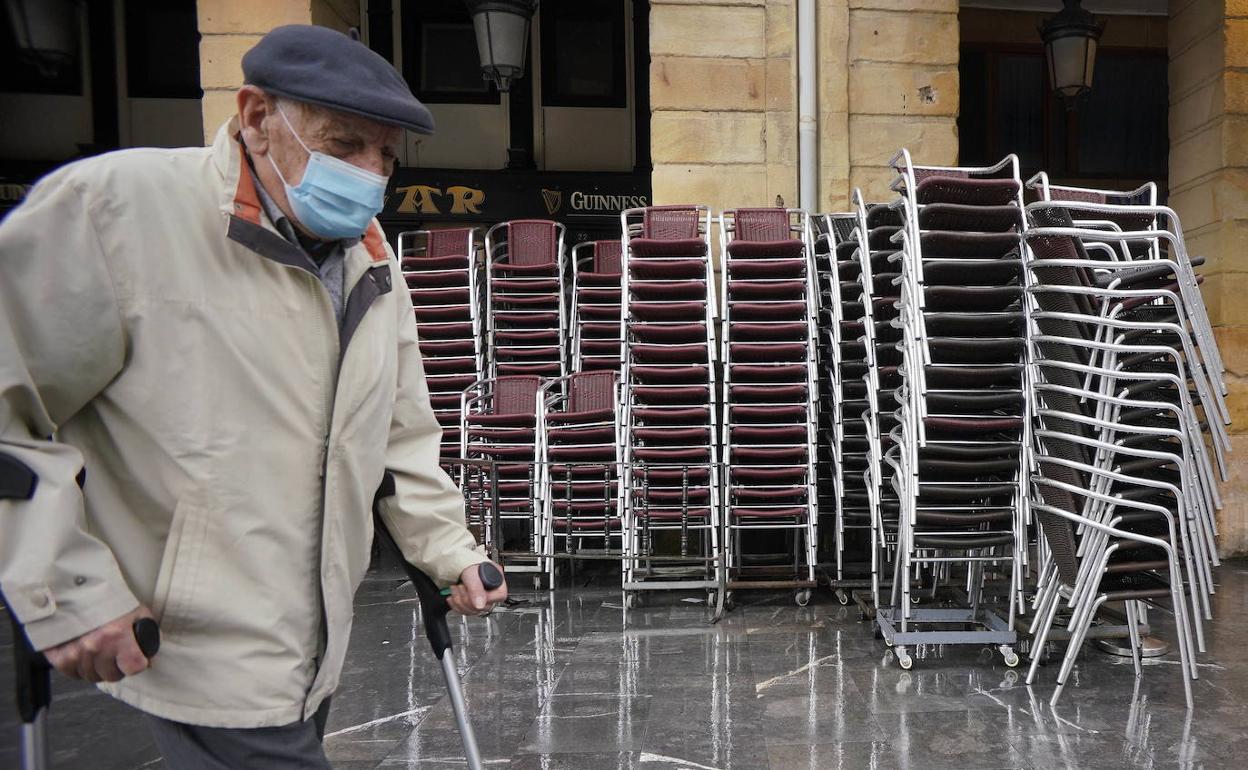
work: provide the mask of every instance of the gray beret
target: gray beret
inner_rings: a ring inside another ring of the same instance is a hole
[[[434,121],[429,111],[413,94],[403,79],[390,63],[360,42],[332,29],[311,25],[288,25],[274,28],[242,57],[244,81],[275,95],[360,115],[382,123],[400,126],[422,134],[431,134],[434,129]]]

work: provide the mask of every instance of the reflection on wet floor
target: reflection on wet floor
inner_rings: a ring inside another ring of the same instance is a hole
[[[467,702],[488,767],[524,770],[699,770],[737,768],[1207,768],[1233,766],[1248,754],[1248,660],[1238,652],[1248,633],[1248,564],[1233,561],[1219,570],[1215,615],[1196,687],[1196,711],[1186,712],[1176,654],[1147,661],[1143,679],[1136,679],[1129,659],[1086,650],[1056,711],[1047,706],[1054,676],[1045,671],[1032,689],[1023,685],[1023,669],[1008,670],[994,652],[971,647],[919,648],[913,671],[902,671],[853,606],[846,608],[820,593],[808,608],[795,607],[788,593],[745,594],[724,622],[708,626],[704,607],[687,595],[649,597],[641,609],[624,610],[618,590],[600,587],[519,593],[522,602],[484,619],[457,619],[452,625]],[[328,753],[338,768],[463,768],[459,736],[435,661],[419,626],[419,608],[395,572],[373,572],[358,594],[352,645],[328,726]],[[162,766],[138,714],[89,688],[57,680],[52,726],[54,768],[121,769]],[[17,767],[17,725],[7,707],[0,722],[0,767]],[[8,637],[0,661],[0,686],[8,693],[13,683]]]

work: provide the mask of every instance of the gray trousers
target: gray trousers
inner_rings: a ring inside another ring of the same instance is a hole
[[[327,698],[312,719],[278,727],[246,729],[214,728],[185,724],[145,715],[168,770],[331,770],[321,742],[330,705]]]

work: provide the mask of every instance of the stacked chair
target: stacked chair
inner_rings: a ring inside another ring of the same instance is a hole
[[[596,558],[621,559],[624,554],[622,506],[620,496],[621,445],[619,431],[618,385],[619,375],[616,371],[599,370],[577,373],[548,381],[541,389],[542,410],[538,421],[539,497],[542,508],[543,541],[552,557],[546,563],[550,585],[554,585],[555,562],[562,555],[574,569],[575,559]]]
[[[441,458],[449,462],[461,456],[460,414],[461,392],[483,376],[482,321],[478,310],[481,298],[477,277],[478,243],[476,230],[471,229],[401,232],[398,240],[401,266],[412,301],[419,329],[420,345],[433,410],[443,430]]]
[[[888,260],[899,267],[901,350],[897,418],[884,459],[900,505],[890,606],[877,608],[877,623],[904,669],[913,665],[908,646],[930,642],[999,646],[1007,665],[1017,665],[1015,617],[1019,610],[1026,557],[1027,504],[1024,447],[1029,444],[1027,351],[1021,242],[1023,225],[1022,186],[1014,156],[991,168],[917,167],[905,149],[893,159],[904,227],[894,237],[902,249]],[[933,599],[944,583],[955,606],[914,607],[911,577],[931,585]],[[1005,616],[988,600],[992,574],[1005,573]]]
[[[719,219],[722,266],[722,330],[720,336],[724,403],[721,413],[725,494],[724,503],[725,548],[729,573],[729,589],[793,587],[798,604],[805,606],[815,585],[817,515],[815,505],[816,348],[815,325],[817,306],[812,237],[807,216],[803,211],[774,208],[726,210]],[[783,550],[766,551],[781,544],[767,541],[783,540]]]
[[[555,222],[543,220],[515,220],[494,225],[485,235],[488,333],[490,360],[490,376],[525,375],[560,377],[566,374],[566,342],[564,226]]]
[[[622,245],[620,240],[603,240],[579,244],[571,250],[574,270],[572,305],[573,333],[571,358],[573,371],[607,370],[619,372],[621,365],[621,313],[620,309],[621,253]]]
[[[463,488],[468,504],[469,519],[483,522],[485,541],[492,545],[510,573],[533,573],[536,587],[548,570],[545,560],[544,524],[541,506],[541,468],[538,464],[538,419],[543,379],[535,375],[506,375],[479,380],[463,391],[461,406],[461,452],[465,462]]]
[[[1051,187],[1041,178],[1044,200],[1028,207],[1027,253],[1033,324],[1032,342],[1037,424],[1032,447],[1032,504],[1043,536],[1033,630],[1037,638],[1028,682],[1033,681],[1061,604],[1071,611],[1064,635],[1070,640],[1052,700],[1056,704],[1099,609],[1107,602],[1125,602],[1127,632],[1139,676],[1140,630],[1150,604],[1173,612],[1188,707],[1192,707],[1191,680],[1197,677],[1195,655],[1204,649],[1203,619],[1211,618],[1212,564],[1218,563],[1214,545],[1217,475],[1226,476],[1227,422],[1221,359],[1211,335],[1193,267],[1200,262],[1188,257],[1179,222],[1172,210],[1154,205],[1148,189],[1126,193]]]
[[[711,257],[709,210],[703,206],[669,206],[627,210],[621,214],[625,252],[622,269],[623,389],[624,535],[629,556],[624,563],[623,585],[628,603],[639,601],[639,591],[653,589],[705,589],[722,597],[723,566],[720,557],[720,502],[717,349],[714,338],[716,304]]]

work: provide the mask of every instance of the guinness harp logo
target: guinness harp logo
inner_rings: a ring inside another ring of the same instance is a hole
[[[541,193],[548,214],[553,216],[561,209],[562,203],[562,191],[546,189],[542,188]]]

